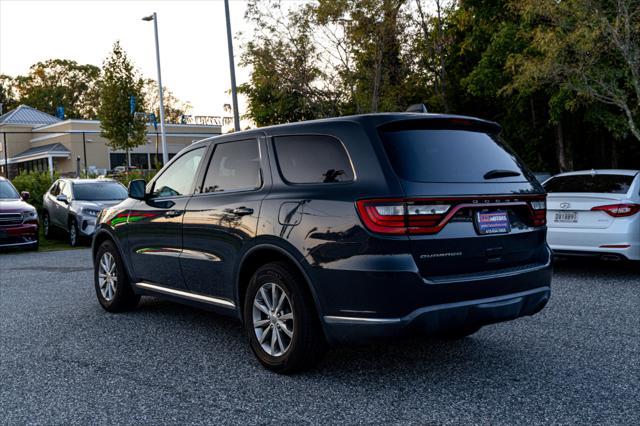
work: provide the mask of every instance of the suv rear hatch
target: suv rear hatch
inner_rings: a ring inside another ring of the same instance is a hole
[[[378,129],[388,158],[404,190],[405,197],[387,204],[368,200],[359,202],[375,209],[377,213],[397,213],[411,241],[413,256],[423,277],[434,282],[445,281],[471,280],[499,272],[516,271],[546,264],[548,257],[545,240],[546,211],[544,191],[532,175],[502,141],[498,136],[500,129],[497,124],[474,119],[458,118],[428,119],[392,122]]]

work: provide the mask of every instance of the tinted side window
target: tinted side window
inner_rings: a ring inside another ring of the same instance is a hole
[[[347,153],[341,142],[334,138],[327,136],[302,135],[298,136],[284,136],[275,138],[274,143],[278,165],[283,178],[289,183],[329,183],[354,181],[354,173]]]
[[[191,195],[199,164],[205,152],[205,148],[201,147],[185,153],[166,169],[159,178],[155,181],[152,196],[157,197],[162,197],[186,195]]]
[[[626,194],[629,190],[633,182],[634,176],[622,175],[606,175],[591,174],[587,175],[577,175],[561,176],[555,177],[546,182],[544,186],[546,191],[550,193],[554,193],[558,192],[563,193],[571,192],[576,193],[605,193]]]
[[[214,152],[207,171],[203,188],[203,192],[213,192],[232,191],[248,189],[254,189],[260,186],[260,158],[257,140],[245,140],[216,144]]]

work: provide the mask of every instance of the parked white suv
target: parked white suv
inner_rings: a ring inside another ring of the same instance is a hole
[[[611,259],[640,260],[640,170],[590,170],[564,173],[552,177],[543,183],[548,194],[547,209],[548,242],[555,254],[568,255],[596,256]]]
[[[56,181],[43,197],[43,215],[42,219],[43,231],[46,238],[50,238],[54,229],[60,229],[68,233],[70,246],[77,246],[82,238],[88,238],[92,236],[95,230],[96,218],[99,212],[104,208],[112,206],[127,198],[127,189],[119,182],[109,179],[62,179]]]

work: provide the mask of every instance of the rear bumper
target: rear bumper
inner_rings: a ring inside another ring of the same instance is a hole
[[[635,222],[615,224],[608,228],[602,229],[560,228],[548,227],[547,240],[554,253],[559,255],[592,256],[613,255],[632,260],[640,260],[640,220]],[[620,246],[618,247],[602,247],[604,246]]]
[[[479,326],[511,320],[524,316],[533,315],[543,309],[550,297],[550,287],[542,287],[521,292],[499,296],[431,306],[420,308],[403,317],[397,318],[376,318],[329,316],[324,317],[325,332],[330,342],[335,343],[350,343],[367,341],[415,333],[426,334],[431,334],[439,331],[473,325]]]
[[[359,343],[375,339],[415,333],[430,334],[443,330],[465,326],[485,325],[534,314],[543,308],[549,299],[553,265],[550,252],[547,248],[544,263],[481,273],[453,275],[433,281],[422,277],[411,257],[395,256],[367,256],[360,264],[354,260],[333,265],[335,269],[328,269],[328,265],[316,272],[313,282],[320,306],[321,317],[326,336],[331,343]]]

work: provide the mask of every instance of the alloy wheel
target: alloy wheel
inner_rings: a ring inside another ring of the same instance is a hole
[[[291,303],[285,291],[278,285],[274,283],[265,283],[259,289],[254,297],[253,308],[253,325],[256,338],[264,351],[271,356],[278,357],[284,355],[290,347],[294,334],[294,318]]]
[[[99,287],[102,297],[107,301],[111,301],[115,297],[117,281],[117,272],[115,259],[111,253],[105,252],[102,256],[99,263],[98,278]]]
[[[70,242],[72,246],[75,246],[77,242],[77,229],[75,223],[72,223],[70,228],[69,231],[70,238]]]

